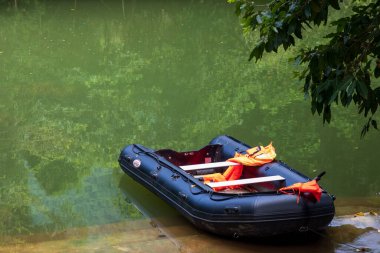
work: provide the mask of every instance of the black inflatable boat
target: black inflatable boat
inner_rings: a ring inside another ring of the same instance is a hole
[[[122,150],[119,159],[120,166],[127,174],[174,207],[196,226],[216,234],[236,237],[267,236],[311,230],[321,230],[327,227],[334,215],[334,197],[323,190],[320,201],[317,201],[306,194],[302,194],[298,202],[297,195],[279,193],[278,189],[300,182],[307,182],[312,180],[279,161],[274,161],[243,173],[237,184],[245,186],[237,189],[226,189],[222,191],[216,191],[212,188],[220,185],[205,184],[200,179],[202,175],[217,172],[223,172],[230,164],[226,160],[234,156],[235,152],[243,153],[251,147],[229,136],[219,136],[212,140],[209,145],[197,151],[181,152],[165,149],[156,151],[137,144],[129,145]]]

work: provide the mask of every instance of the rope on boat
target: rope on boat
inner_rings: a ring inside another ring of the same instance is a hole
[[[203,193],[204,193],[206,192],[195,184],[188,183],[188,184],[190,191],[193,195],[197,195]],[[194,192],[193,189],[194,187],[195,189],[195,187],[199,189],[199,190],[198,192]]]
[[[215,192],[213,191],[212,190],[209,194],[209,198],[214,201],[222,201],[230,199],[237,197],[237,195],[233,194],[230,195],[230,196],[218,199],[213,197],[213,196]]]
[[[346,243],[342,243],[338,242],[327,236],[326,235],[314,230],[315,229],[308,228],[308,231],[310,231],[314,233],[331,241],[331,242],[341,246],[345,246],[349,247],[353,249],[357,252],[369,252],[372,251],[368,248],[364,247],[357,247]]]

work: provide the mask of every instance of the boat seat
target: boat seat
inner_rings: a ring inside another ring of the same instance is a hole
[[[205,169],[218,168],[222,167],[235,166],[240,165],[239,163],[231,162],[216,162],[212,163],[208,163],[191,165],[180,166],[180,168],[186,171],[198,170]]]
[[[242,179],[227,181],[217,182],[213,182],[207,183],[207,185],[213,188],[223,187],[234,186],[242,185],[255,184],[268,182],[277,181],[284,181],[285,179],[284,177],[277,175],[276,176],[272,176],[260,177],[252,178]]]

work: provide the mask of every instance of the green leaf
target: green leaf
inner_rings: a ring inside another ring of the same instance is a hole
[[[363,138],[369,130],[369,124],[365,124],[362,129],[361,134],[361,138]]]
[[[380,87],[378,87],[373,90],[373,91],[376,98],[379,104],[380,104]]]
[[[297,23],[293,22],[289,24],[287,34],[290,35],[294,33],[296,28],[296,24]]]
[[[367,85],[363,82],[358,80],[354,83],[356,83],[356,90],[363,98],[368,99],[368,90]]]
[[[308,95],[308,93],[310,85],[311,80],[311,76],[312,75],[308,74],[305,79],[304,90],[305,95]]]
[[[324,124],[327,120],[327,123],[330,123],[331,119],[331,110],[330,106],[326,106],[324,107],[323,116],[323,122]]]
[[[347,94],[348,96],[352,96],[353,92],[355,88],[355,85],[353,81],[351,80],[350,80],[348,85],[346,89]]]
[[[339,10],[340,10],[340,8],[338,0],[330,0],[330,4],[334,9]]]
[[[350,39],[349,35],[344,35],[343,38],[343,44],[346,45],[347,45],[350,40]]]
[[[257,45],[252,51],[249,57],[249,62],[254,57],[256,58],[256,62],[261,58],[262,58],[263,53],[264,49],[264,44],[263,42],[259,42],[261,43]]]
[[[311,59],[309,64],[310,72],[314,75],[318,75],[319,71],[319,60],[317,55],[313,55]]]
[[[262,22],[262,19],[260,15],[257,15],[256,18],[256,20],[258,24],[262,24],[263,20]]]
[[[283,2],[282,1],[278,1],[273,7],[271,10],[274,14],[283,4]]]
[[[322,103],[318,103],[316,104],[317,108],[317,111],[319,115],[320,115],[323,109],[323,104]]]
[[[273,51],[274,46],[274,42],[275,41],[272,40],[268,41],[265,45],[265,51],[267,52],[269,52]]]
[[[302,63],[302,59],[301,56],[297,56],[294,60],[294,65],[298,66]]]
[[[283,24],[283,21],[276,21],[275,23],[275,27],[280,28],[282,28]]]
[[[240,8],[242,4],[241,3],[240,1],[236,3],[235,8],[235,14],[238,16],[240,16],[241,12],[241,8]]]
[[[294,1],[290,6],[289,9],[290,14],[292,12],[296,9],[297,5]]]
[[[299,24],[296,24],[295,27],[294,35],[295,34],[297,38],[302,39],[302,33],[301,28],[303,27]]]
[[[370,68],[372,61],[373,60],[369,60],[366,64],[364,68],[365,71],[368,71]]]
[[[377,78],[380,76],[380,68],[378,67],[376,67],[374,71],[374,75],[376,79]]]
[[[336,89],[330,97],[328,104],[329,105],[334,101],[336,101],[339,91],[339,89]]]
[[[312,29],[312,26],[308,23],[310,22],[305,21],[304,23],[311,29]]]
[[[364,106],[365,110],[364,116],[367,117],[368,113],[370,109],[368,106]]]
[[[375,114],[376,110],[377,112],[378,104],[375,98],[374,99],[371,104],[371,110],[372,114]]]
[[[288,38],[288,39],[291,45],[292,43],[293,47],[295,45],[295,41],[293,36],[290,35]]]
[[[331,34],[327,34],[327,35],[323,37],[326,38],[333,38],[337,36],[337,34],[335,33],[329,33]]]
[[[315,114],[317,106],[317,103],[314,101],[312,101],[311,105],[311,109],[313,116]]]
[[[350,104],[352,100],[352,96],[350,96],[352,95],[348,96],[347,92],[341,92],[341,101],[342,105],[348,107]]]
[[[281,45],[282,41],[281,35],[279,34],[278,33],[274,39],[274,49],[272,49],[276,52],[277,52],[277,48]]]
[[[375,120],[371,120],[371,123],[374,129],[378,130],[377,123],[377,121]]]
[[[310,18],[311,16],[311,9],[310,5],[306,5],[304,11],[304,15],[307,17],[305,18]]]

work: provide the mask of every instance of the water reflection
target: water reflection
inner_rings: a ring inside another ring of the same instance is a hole
[[[281,247],[281,251],[286,252],[352,252],[352,248],[336,243],[348,243],[357,247],[367,247],[373,250],[377,251],[380,238],[378,230],[380,226],[380,221],[378,216],[368,216],[364,219],[358,218],[353,218],[353,216],[342,216],[334,219],[330,228],[322,234],[307,233],[294,236],[283,236],[271,238],[265,238],[245,240],[236,240],[211,235],[197,229],[177,212],[163,201],[127,176],[121,178],[119,187],[127,198],[147,217],[161,230],[163,234],[172,240],[175,245],[186,252],[201,252],[205,251],[226,252],[277,252]],[[369,243],[364,242],[366,238],[372,241]]]

